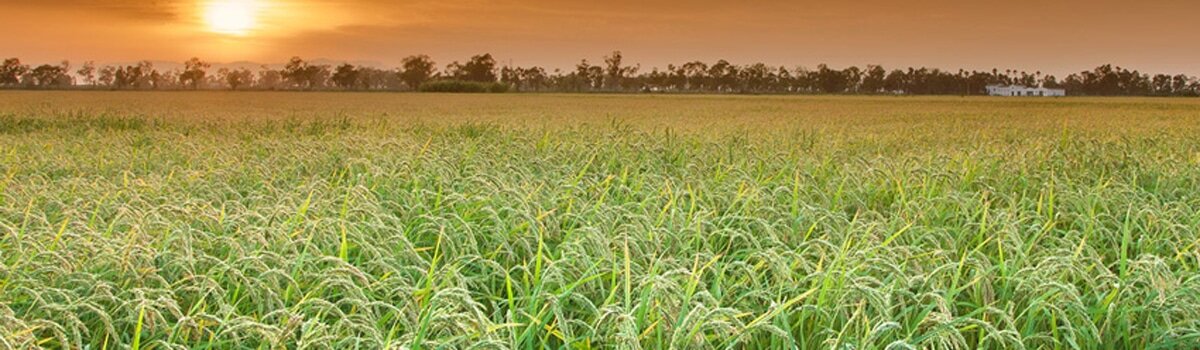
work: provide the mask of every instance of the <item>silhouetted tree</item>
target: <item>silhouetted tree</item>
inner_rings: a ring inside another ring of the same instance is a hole
[[[549,74],[545,68],[508,66],[497,69],[495,59],[489,54],[475,55],[467,63],[452,62],[440,75],[434,70],[435,63],[425,55],[405,57],[400,67],[391,70],[343,64],[331,70],[329,66],[312,64],[294,56],[281,71],[262,66],[257,72],[246,69],[220,69],[217,74],[206,74],[209,64],[194,58],[184,63],[184,70],[157,71],[148,60],[133,65],[97,67],[89,61],[71,75],[69,63],[39,65],[32,69],[16,58],[6,59],[0,67],[0,86],[15,88],[63,88],[75,85],[76,75],[83,84],[120,89],[149,89],[204,88],[311,89],[398,90],[404,87],[415,90],[429,80],[437,78],[489,83],[499,81],[517,91],[541,91],[545,89],[561,91],[659,92],[782,93],[870,94],[885,93],[921,95],[979,95],[987,93],[986,86],[995,84],[1066,89],[1069,95],[1115,96],[1200,96],[1200,80],[1184,74],[1148,74],[1108,64],[1060,78],[1038,71],[993,69],[989,71],[945,70],[924,67],[888,70],[878,65],[837,69],[821,64],[815,69],[774,67],[761,63],[738,65],[722,59],[710,65],[700,60],[642,71],[638,65],[627,65],[620,50],[603,57],[604,65],[593,65],[585,58],[571,70],[555,70]]]
[[[856,66],[852,66],[842,70],[841,75],[845,85],[845,91],[851,93],[859,93],[860,86],[863,74],[862,70]]]
[[[181,70],[175,69],[163,72],[155,72],[151,74],[153,88],[158,89],[179,89],[183,87],[182,83],[179,77],[183,74]],[[205,86],[212,86],[214,87],[223,85],[219,81],[213,82],[208,80],[213,77],[208,77],[202,85]]]
[[[5,60],[1,66],[0,64],[0,86],[15,86],[19,85],[21,81],[21,77],[25,75],[29,70],[29,66],[22,64],[19,58],[10,58]]]
[[[887,76],[887,72],[881,65],[869,65],[864,75],[863,75],[860,92],[870,94],[876,94],[884,91],[885,87],[885,81]]]
[[[209,63],[201,61],[199,58],[193,57],[184,63],[184,71],[179,75],[180,83],[189,87],[194,90],[199,88],[205,80],[207,69],[211,67]]]
[[[96,69],[95,65],[93,61],[88,61],[83,63],[81,67],[75,73],[82,79],[83,83],[92,86],[96,84]]]
[[[494,82],[497,80],[496,71],[496,62],[491,54],[475,55],[465,64],[460,67],[461,80],[480,82]]]
[[[890,72],[885,78],[884,85],[885,90],[890,93],[900,93],[904,92],[906,87],[908,78],[906,73],[902,70],[897,69]]]
[[[402,60],[402,65],[400,73],[399,71],[400,78],[409,88],[414,90],[418,89],[420,85],[429,80],[436,74],[435,62],[429,56],[423,55],[408,56]]]
[[[27,84],[39,88],[45,88],[64,87],[72,85],[72,81],[69,75],[69,63],[65,61],[60,65],[54,65],[44,64],[37,67],[28,72],[30,78]]]
[[[106,66],[98,70],[97,82],[101,85],[108,87],[114,87],[115,81],[115,76],[116,68],[110,66]]]
[[[274,90],[283,88],[284,79],[280,71],[272,69],[266,66],[262,66],[257,74],[256,85],[257,88],[267,90]]]
[[[357,66],[358,77],[357,82],[359,88],[369,90],[399,90],[403,84],[397,72],[370,67]]]
[[[528,68],[520,69],[521,80],[524,84],[523,88],[530,89],[534,91],[540,91],[548,86],[550,80],[544,68],[540,67],[532,67]]]
[[[822,63],[818,67],[815,78],[817,85],[821,92],[833,94],[846,92],[847,80],[844,74],[840,71],[832,69]]]
[[[295,87],[307,90],[324,87],[330,75],[329,67],[324,65],[312,65],[298,57],[293,57],[285,66],[281,74],[284,79]]]
[[[116,67],[113,80],[111,87],[118,89],[144,89],[153,88],[154,78],[158,74],[153,67],[152,63],[148,61],[142,61],[137,64],[123,67]]]
[[[603,80],[604,87],[610,90],[617,90],[623,88],[623,83],[627,76],[635,75],[640,67],[623,66],[623,57],[621,51],[613,51],[610,55],[604,57],[605,65],[604,72],[605,76]]]
[[[520,74],[520,67],[515,67],[505,66],[500,68],[499,81],[513,87],[518,91],[520,91],[522,86],[522,78]]]
[[[684,89],[689,90],[706,90],[707,82],[708,64],[698,61],[693,61],[683,64],[681,67],[682,71],[686,78]]]
[[[713,87],[719,92],[727,92],[732,91],[737,82],[739,69],[734,65],[725,60],[721,59],[709,67],[708,74]]]
[[[356,88],[359,80],[359,70],[353,65],[346,63],[337,67],[333,74],[331,79],[337,86],[347,90]]]
[[[232,90],[237,90],[240,88],[253,85],[254,81],[254,73],[245,68],[237,69],[222,68],[218,70],[218,77],[224,84]]]

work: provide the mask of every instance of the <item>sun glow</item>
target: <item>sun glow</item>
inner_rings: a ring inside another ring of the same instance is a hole
[[[230,35],[243,36],[254,30],[257,25],[259,12],[259,6],[255,0],[211,0],[204,7],[204,21],[212,32]]]

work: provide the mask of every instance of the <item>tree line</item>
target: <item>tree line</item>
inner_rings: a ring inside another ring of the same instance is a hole
[[[475,55],[462,62],[452,62],[441,68],[427,55],[404,57],[396,68],[386,69],[350,64],[332,65],[316,64],[295,56],[281,68],[262,66],[255,70],[244,68],[221,68],[214,71],[211,63],[193,57],[177,69],[157,69],[149,60],[130,65],[100,66],[88,61],[75,68],[66,60],[59,64],[25,65],[17,58],[5,59],[0,67],[0,88],[27,89],[186,90],[340,90],[363,91],[444,91],[448,87],[490,84],[472,88],[481,91],[559,92],[648,92],[683,93],[983,95],[988,85],[1015,85],[1065,89],[1069,95],[1100,96],[1200,96],[1200,79],[1184,74],[1149,74],[1112,65],[1104,65],[1060,78],[1039,72],[994,69],[990,71],[945,70],[921,67],[889,70],[879,65],[838,69],[822,64],[813,69],[773,66],[761,63],[738,65],[721,59],[713,63],[694,61],[646,70],[639,65],[628,65],[618,50],[594,64],[585,59],[568,70],[500,65],[491,54]]]

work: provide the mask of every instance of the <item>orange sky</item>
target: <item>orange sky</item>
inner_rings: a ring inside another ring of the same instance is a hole
[[[923,65],[944,68],[1041,70],[1054,73],[1073,72],[1109,62],[1143,71],[1200,74],[1200,46],[1195,39],[1200,30],[1198,0],[767,0],[752,1],[716,0],[621,0],[603,1],[559,0],[75,0],[0,0],[0,57],[18,56],[27,62],[77,61],[124,62],[145,59],[180,62],[194,55],[212,61],[282,62],[293,55],[394,65],[405,55],[427,53],[443,64],[482,52],[492,53],[505,63],[566,68],[587,57],[594,62],[615,48],[624,51],[627,60],[651,67],[697,59],[708,61],[724,58],[736,63],[764,62],[775,65],[812,67],[823,62],[839,67],[879,63],[889,67]],[[206,13],[211,1],[253,1],[254,27],[241,34],[217,33]]]

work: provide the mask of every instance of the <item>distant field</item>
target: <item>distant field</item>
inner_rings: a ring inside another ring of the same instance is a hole
[[[1200,99],[1055,99],[924,97],[820,97],[283,93],[0,92],[0,348],[269,349],[283,348],[674,349],[851,349],[974,348],[1003,349],[1200,348]]]

